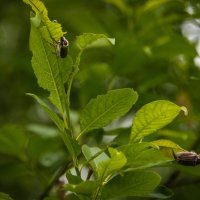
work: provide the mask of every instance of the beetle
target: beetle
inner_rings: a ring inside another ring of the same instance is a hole
[[[69,44],[68,40],[63,36],[59,39],[61,40],[58,42],[58,55],[62,58],[66,58],[67,57]]]
[[[177,163],[178,163],[185,166],[195,166],[200,164],[200,154],[199,156],[196,152],[190,151],[192,152],[179,152],[175,154],[174,153],[174,157]]]

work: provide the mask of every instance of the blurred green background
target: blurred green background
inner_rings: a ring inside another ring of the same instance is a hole
[[[77,35],[88,32],[106,34],[109,38],[116,38],[116,45],[112,47],[105,47],[88,50],[83,54],[80,67],[80,71],[74,83],[72,91],[72,115],[75,126],[78,121],[78,113],[90,99],[111,89],[127,87],[131,87],[139,93],[139,99],[132,111],[136,111],[143,105],[154,100],[163,99],[169,100],[182,106],[187,106],[189,113],[188,117],[180,116],[171,124],[155,136],[147,139],[164,138],[170,139],[184,148],[195,151],[200,153],[200,76],[198,52],[200,29],[200,1],[168,0],[66,0],[43,0],[49,11],[50,20],[56,19],[63,26],[63,30],[67,32],[66,36],[70,43],[70,53],[73,57],[76,51],[74,43]],[[1,0],[0,13],[0,138],[0,192],[7,193],[16,200],[27,200],[38,199],[46,189],[54,174],[60,170],[69,160],[68,154],[60,138],[57,130],[52,124],[47,116],[31,98],[24,94],[28,92],[35,93],[42,97],[46,97],[47,93],[38,87],[31,65],[31,53],[29,49],[29,37],[30,25],[29,20],[30,8],[21,1],[11,0]],[[168,185],[174,192],[174,196],[170,199],[199,199],[200,175],[200,167],[186,167],[175,166],[168,168],[156,169],[163,176],[163,184]],[[106,131],[101,129],[94,136],[89,135],[87,139],[92,144],[99,143]],[[126,140],[126,135],[121,135],[115,140],[121,143]],[[129,118],[125,118],[125,122],[130,125]],[[116,125],[120,128],[121,121]]]

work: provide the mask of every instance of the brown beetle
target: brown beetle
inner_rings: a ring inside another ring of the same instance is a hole
[[[68,49],[69,43],[67,39],[63,36],[59,39],[61,40],[58,42],[58,54],[61,58],[65,58],[66,57],[68,53]]]
[[[189,152],[179,152],[175,154],[174,153],[174,157],[177,163],[178,163],[185,166],[195,166],[200,164],[200,154],[199,156],[196,152],[192,152],[193,151]]]

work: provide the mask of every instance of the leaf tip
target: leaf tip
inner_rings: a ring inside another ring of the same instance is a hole
[[[114,46],[116,42],[115,38],[107,38],[108,40],[111,44],[112,45]]]
[[[186,107],[185,106],[181,106],[181,110],[183,111],[185,116],[188,116],[188,111]]]

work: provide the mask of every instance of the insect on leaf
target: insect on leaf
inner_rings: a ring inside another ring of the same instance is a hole
[[[180,147],[180,146],[173,142],[169,140],[163,139],[159,139],[161,140],[157,140],[150,142],[154,145],[158,146],[161,151],[162,152],[168,157],[174,159],[174,154],[178,153],[179,152],[186,152],[186,150]]]
[[[48,14],[48,12],[44,4],[41,0],[24,0],[22,1],[29,5],[30,5],[32,9],[35,13],[40,15],[43,23],[46,28],[46,29],[50,35],[51,39],[54,39],[55,41],[59,41],[59,39],[67,32],[63,32],[62,29],[61,24],[57,23],[58,22],[53,22],[49,19]]]
[[[145,168],[150,166],[164,164],[169,161],[167,161],[167,160],[154,144],[149,143],[145,142],[141,142],[143,143],[133,143],[125,145],[118,147],[119,150],[123,152],[127,159],[127,161],[126,165],[132,168],[145,167]]]
[[[44,40],[39,29],[35,27],[34,23],[31,24],[30,44],[30,48],[33,54],[32,61],[32,66],[33,68],[38,81],[38,84],[44,89],[49,90],[50,94],[49,98],[53,104],[57,107],[59,111],[63,114],[65,113],[66,97],[66,95],[63,84],[64,77],[62,77],[62,73],[60,69],[59,63],[57,61],[57,56],[53,54],[53,51],[49,44]]]

